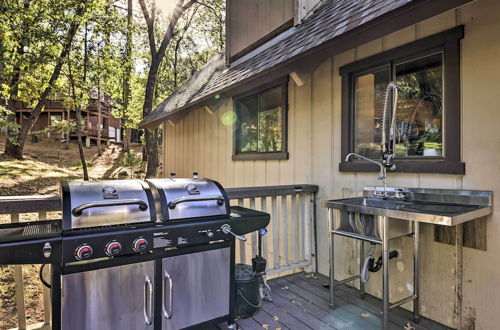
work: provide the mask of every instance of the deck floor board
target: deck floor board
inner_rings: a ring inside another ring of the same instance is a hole
[[[342,285],[336,290],[337,308],[331,309],[329,305],[329,290],[322,285],[329,280],[325,276],[317,274],[306,277],[304,273],[300,273],[274,279],[269,281],[272,292],[273,302],[264,301],[259,311],[251,317],[237,320],[238,329],[247,330],[267,329],[272,330],[298,329],[357,330],[371,330],[380,329],[382,325],[382,301],[375,297],[368,295],[363,299],[359,296],[359,292],[354,288]],[[423,317],[418,325],[412,322],[412,313],[401,308],[391,309],[391,318],[390,329],[441,330],[446,330],[450,328]],[[219,325],[219,329],[225,329],[225,325]]]

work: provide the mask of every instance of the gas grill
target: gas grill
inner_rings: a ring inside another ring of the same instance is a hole
[[[62,183],[61,189],[63,220],[34,222],[0,226],[0,264],[52,264],[51,284],[53,329],[87,330],[92,329],[162,329],[202,328],[224,322],[234,328],[234,254],[235,239],[246,240],[242,235],[265,227],[269,222],[269,214],[231,205],[224,190],[216,181],[195,177],[188,179],[172,178],[166,179],[77,182]]]

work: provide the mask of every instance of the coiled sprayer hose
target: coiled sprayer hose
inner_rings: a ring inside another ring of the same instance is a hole
[[[368,280],[370,275],[370,270],[369,268],[370,264],[370,260],[372,260],[372,264],[375,259],[373,256],[373,254],[375,250],[375,244],[372,244],[371,247],[370,251],[369,251],[367,256],[364,261],[362,269],[360,276],[360,279],[362,283],[367,283]]]

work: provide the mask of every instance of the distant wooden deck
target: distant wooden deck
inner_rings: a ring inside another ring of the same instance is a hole
[[[264,302],[258,312],[251,318],[237,320],[238,328],[245,330],[268,329],[272,330],[279,329],[354,329],[361,330],[382,329],[382,300],[369,295],[361,299],[358,291],[345,285],[339,286],[336,294],[338,306],[334,309],[329,309],[329,292],[327,288],[323,287],[323,283],[327,282],[327,277],[318,274],[308,279],[303,272],[269,281],[272,292],[273,302]],[[423,317],[418,325],[412,322],[412,314],[404,309],[398,308],[391,310],[391,329],[422,330],[440,330],[449,328]]]

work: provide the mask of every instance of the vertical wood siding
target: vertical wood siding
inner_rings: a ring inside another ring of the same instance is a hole
[[[230,56],[232,56],[243,50],[279,27],[294,17],[294,0],[230,0],[228,3],[228,18],[230,19],[227,34]]]
[[[325,61],[305,77],[304,85],[300,87],[289,81],[288,138],[290,160],[232,161],[232,126],[224,124],[232,111],[232,100],[228,100],[212,115],[202,109],[191,112],[174,127],[166,123],[165,146],[165,174],[172,171],[181,176],[189,176],[195,170],[203,176],[215,179],[226,187],[308,183],[318,184],[317,205],[324,199],[349,197],[359,194],[363,186],[380,184],[373,173],[339,173],[338,166],[340,161],[341,115],[341,81],[339,67],[354,61],[459,25],[465,24],[465,37],[462,43],[461,71],[462,99],[462,158],[466,165],[466,176],[430,174],[389,174],[388,184],[393,186],[493,190],[495,198],[494,215],[487,218],[488,250],[484,251],[465,248],[463,252],[463,304],[464,324],[484,329],[495,329],[500,322],[498,310],[500,303],[500,242],[497,238],[500,233],[500,113],[498,106],[500,102],[500,42],[497,35],[500,30],[500,4],[493,0],[480,0],[456,10],[450,11],[345,52]],[[424,224],[421,228],[421,306],[422,314],[446,325],[453,326],[455,255],[454,247],[434,241],[433,226]],[[402,239],[390,247],[399,251],[401,257],[390,263],[391,285],[390,292],[391,300],[395,301],[407,296],[412,289],[412,245],[410,239]],[[336,278],[341,279],[357,273],[359,256],[357,244],[346,238],[338,238],[336,242]],[[319,264],[320,273],[328,274],[327,211],[317,207],[317,237]],[[381,296],[381,273],[372,273],[365,290],[371,294]],[[404,306],[410,308],[411,302]]]

